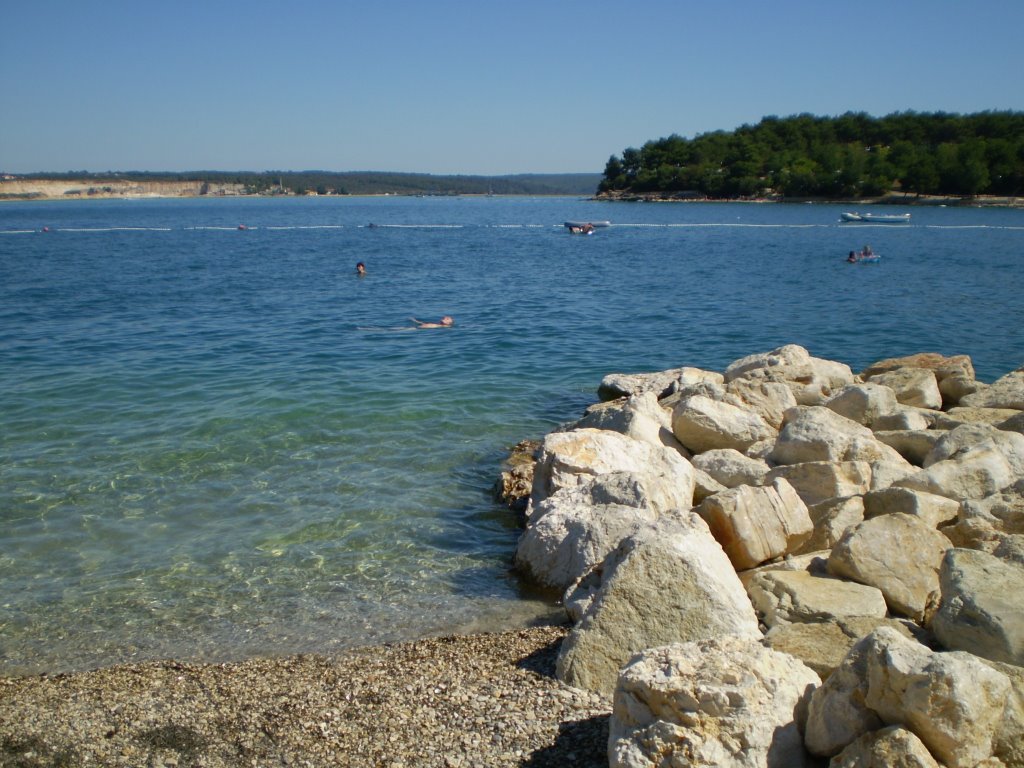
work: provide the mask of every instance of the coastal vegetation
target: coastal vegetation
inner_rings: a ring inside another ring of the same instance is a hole
[[[737,199],[757,197],[846,199],[882,196],[894,190],[921,195],[973,196],[978,195],[1016,196],[1024,193],[1024,112],[984,112],[967,114],[901,112],[878,118],[853,111],[834,118],[803,114],[787,117],[767,116],[755,125],[744,125],[732,131],[714,131],[688,139],[675,134],[628,149],[608,160],[598,193],[607,196]]]
[[[63,173],[39,173],[4,176],[6,180],[71,181],[85,182],[99,190],[115,182],[147,183],[194,182],[211,187],[235,186],[247,194],[282,195],[318,194],[323,195],[369,195],[378,194],[433,195],[486,194],[505,195],[592,195],[602,176],[596,173],[562,174],[523,174],[492,176],[375,172],[289,171],[238,172],[228,171],[156,172],[133,171],[125,172],[92,172],[83,170]]]

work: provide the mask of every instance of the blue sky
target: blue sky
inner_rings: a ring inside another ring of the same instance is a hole
[[[0,0],[0,172],[138,170],[368,170],[448,173],[601,172],[609,155],[673,133],[685,136],[757,122],[765,115],[836,115],[855,110],[879,116],[901,110],[961,112],[1024,109],[1024,4],[1018,0],[860,0],[856,3],[651,0],[557,0],[498,3],[487,0],[329,0],[165,1]]]

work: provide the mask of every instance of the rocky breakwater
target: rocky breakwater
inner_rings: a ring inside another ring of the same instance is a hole
[[[791,345],[736,361],[720,373],[687,367],[649,374],[607,376],[599,389],[602,399],[578,420],[551,433],[503,479],[506,492],[525,504],[525,527],[515,557],[519,570],[561,594],[574,626],[560,648],[556,673],[566,683],[614,697],[608,751],[611,766],[997,766],[1024,766],[1024,367],[989,385],[976,380],[970,358],[923,354],[880,361],[860,373]]]

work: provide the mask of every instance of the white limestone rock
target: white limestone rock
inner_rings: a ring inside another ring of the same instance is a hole
[[[986,424],[998,426],[1010,418],[1021,413],[1021,410],[958,406],[936,415],[931,425],[933,429],[949,431],[966,424]]]
[[[965,456],[972,447],[991,444],[1006,458],[1010,471],[1015,478],[1024,478],[1024,435],[1014,432],[1005,431],[989,424],[965,424],[945,433],[939,440],[925,459],[924,464],[926,468],[941,461],[954,460],[961,456]]]
[[[994,382],[986,389],[964,396],[960,401],[961,405],[974,407],[1001,408],[1024,410],[1024,366],[1002,377]]]
[[[724,637],[650,649],[635,656],[621,672],[615,691],[609,738],[609,765],[613,768],[648,768],[655,765],[715,768],[800,768],[808,759],[802,744],[801,727],[807,696],[821,682],[815,673],[793,657],[767,649],[755,640]]]
[[[865,519],[865,508],[863,496],[856,495],[848,497],[832,498],[807,507],[814,527],[811,537],[797,550],[797,555],[823,550],[831,550],[847,531]]]
[[[753,411],[698,395],[684,399],[674,407],[672,417],[672,430],[675,436],[686,448],[695,453],[721,448],[732,448],[741,452],[754,443],[774,437],[776,431],[759,415]]]
[[[784,415],[787,410],[796,406],[797,402],[790,387],[781,382],[764,381],[753,379],[740,378],[732,380],[726,385],[724,399],[733,404],[753,411],[758,414],[777,432],[781,427]]]
[[[874,383],[855,383],[842,388],[825,403],[826,407],[847,418],[865,426],[872,427],[873,423],[883,416],[895,412],[898,405],[895,392],[889,387]]]
[[[609,374],[602,379],[598,389],[598,396],[603,400],[612,400],[622,397],[650,392],[660,399],[671,394],[680,384],[698,381],[723,381],[722,374],[690,367],[681,367],[668,370],[656,372],[628,374],[618,373]]]
[[[916,429],[912,430],[876,430],[874,434],[875,438],[897,451],[910,464],[917,467],[923,467],[926,458],[942,436],[942,432],[925,429]]]
[[[747,586],[747,592],[755,609],[767,627],[772,628],[781,623],[800,623],[823,622],[843,617],[860,616],[883,618],[888,614],[884,596],[877,588],[825,576],[819,576],[803,571],[777,571],[761,572],[755,576]]]
[[[925,410],[898,404],[894,411],[877,416],[870,425],[876,436],[882,431],[907,431],[926,430],[934,427],[935,420],[938,416],[938,412],[932,413]]]
[[[655,511],[689,509],[692,505],[694,482],[692,465],[672,449],[632,439],[613,431],[593,429],[581,429],[572,431],[550,433],[544,438],[534,472],[534,483],[531,498],[531,508],[560,489],[584,484],[597,475],[623,471],[634,473],[643,479],[650,504]]]
[[[961,549],[951,549],[945,554],[940,571],[941,605],[931,624],[932,630],[946,648],[965,651],[984,658],[1024,667],[1024,566],[983,552]]]
[[[783,427],[779,434],[769,458],[771,464],[793,464],[815,461],[834,461],[855,460],[862,457],[857,455],[861,446],[876,441],[870,429],[827,408],[819,406],[801,407],[789,410],[786,414]],[[878,450],[878,456],[885,452]]]
[[[829,768],[941,768],[922,741],[911,731],[901,726],[895,725],[864,734],[852,742],[829,763]]]
[[[867,382],[888,387],[893,390],[899,403],[916,407],[938,410],[942,405],[942,397],[939,390],[938,381],[933,371],[920,368],[902,368],[888,372],[865,376]]]
[[[757,486],[762,484],[770,468],[765,461],[750,458],[736,450],[727,448],[709,450],[694,457],[692,463],[695,468],[705,472],[727,489],[743,485]]]
[[[790,483],[804,502],[810,506],[830,499],[864,494],[872,488],[872,466],[865,461],[813,461],[777,466],[765,476],[764,483],[768,484],[779,478],[783,478]]]
[[[661,406],[652,392],[645,392],[609,403],[602,403],[591,407],[583,417],[570,427],[574,429],[604,429],[614,431],[629,437],[658,446],[669,447],[681,454],[684,458],[689,459],[690,455],[674,436],[671,429],[671,418],[669,412]]]
[[[737,570],[743,570],[796,550],[809,538],[813,528],[806,506],[791,485],[783,479],[777,479],[769,486],[761,487],[741,486],[715,495],[704,500],[695,510],[708,523],[711,531]]]
[[[821,405],[843,386],[854,382],[854,377],[848,366],[841,363],[811,357],[807,350],[797,345],[786,345],[770,352],[749,356],[736,361],[725,370],[726,384],[741,378],[769,382],[781,382],[789,387],[797,403],[804,405]]]
[[[865,705],[878,714],[883,722],[904,725],[917,735],[940,762],[952,768],[971,768],[993,754],[993,741],[1001,720],[1011,682],[1007,677],[969,654],[960,652],[936,653],[888,628],[880,628],[864,639],[867,679]]]
[[[900,513],[912,515],[919,518],[930,527],[938,529],[942,525],[956,521],[961,505],[956,501],[943,496],[901,487],[892,487],[868,492],[863,498],[863,507],[865,520],[887,514]]]
[[[623,539],[656,519],[659,515],[651,508],[642,479],[630,473],[612,473],[596,477],[581,486],[561,488],[536,506],[519,541],[515,557],[515,565],[542,585],[564,591],[602,561]]]
[[[890,610],[924,624],[939,604],[939,569],[946,551],[952,547],[951,542],[942,534],[912,515],[895,513],[866,520],[848,531],[834,547],[828,559],[828,571],[834,575],[879,588],[884,595]]]
[[[736,573],[703,520],[693,513],[664,518],[623,541],[601,567],[600,584],[581,619],[563,642],[555,668],[559,679],[573,686],[606,693],[613,691],[619,670],[635,652],[659,645],[731,635],[756,639],[760,637],[756,616]]]
[[[893,485],[932,493],[959,501],[984,498],[999,491],[1013,483],[1018,476],[995,440],[987,440],[969,446],[960,451],[952,458],[935,462],[912,474],[894,481]]]

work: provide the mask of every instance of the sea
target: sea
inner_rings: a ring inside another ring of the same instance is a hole
[[[878,359],[926,351],[971,356],[979,378],[988,382],[1024,364],[1024,209],[914,207],[909,225],[840,224],[842,206],[815,204],[615,203],[570,197],[401,197],[356,197],[90,200],[0,203],[0,675],[56,673],[157,658],[204,661],[336,651],[451,633],[501,630],[556,620],[558,597],[538,592],[511,568],[520,520],[491,496],[510,446],[579,417],[607,373],[652,371],[687,365],[720,370],[739,357],[792,343],[860,370]],[[565,220],[611,221],[590,236],[568,234]],[[875,264],[847,264],[846,254],[869,244],[882,258]],[[444,314],[456,319],[453,328],[416,330],[411,318],[434,322]]]

